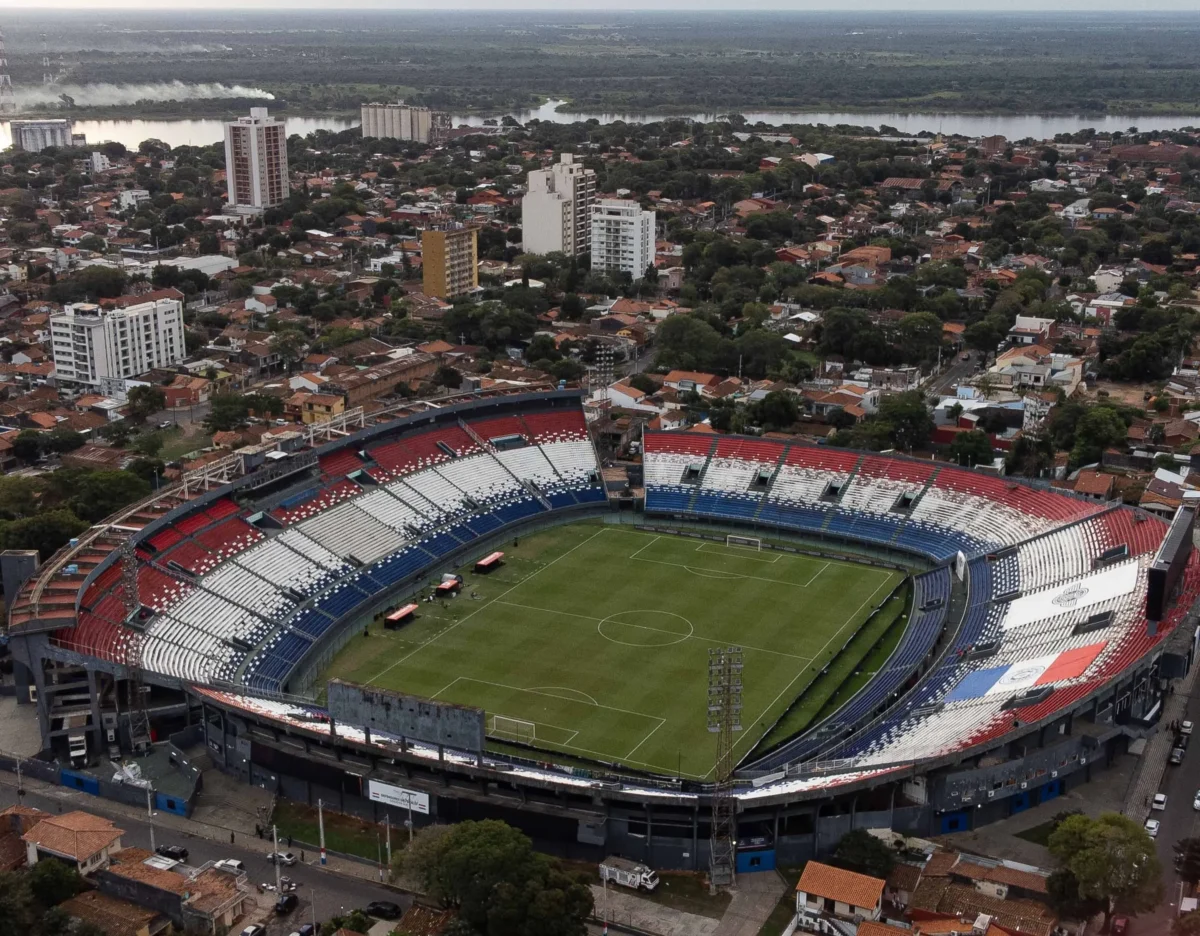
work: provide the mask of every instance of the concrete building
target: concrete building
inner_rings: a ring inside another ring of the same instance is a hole
[[[591,245],[591,213],[596,200],[596,172],[575,161],[573,154],[562,154],[560,162],[546,169],[532,171],[528,175],[528,189],[522,201],[523,248],[526,253],[541,254],[560,252],[576,256],[589,252]]]
[[[56,377],[62,383],[95,387],[108,396],[123,396],[125,381],[156,368],[167,368],[179,364],[185,356],[182,302],[176,299],[158,299],[121,308],[105,309],[97,305],[84,303],[66,306],[64,311],[50,316],[51,338]]]
[[[591,215],[591,269],[597,271],[629,273],[634,280],[641,279],[654,260],[656,215],[653,211],[644,211],[636,201],[613,199],[601,199],[596,202]]]
[[[60,119],[14,120],[10,122],[13,148],[20,151],[36,153],[50,147],[70,147],[84,144],[84,136],[73,134],[73,121],[61,117]]]
[[[250,115],[225,124],[225,151],[229,206],[240,213],[256,213],[283,202],[289,195],[289,181],[285,123],[269,116],[267,108],[252,108]]]
[[[382,103],[368,103],[361,106],[362,133],[364,137],[410,141],[428,144],[441,141],[450,127],[449,114],[433,111],[428,108],[408,105],[401,103],[386,104]]]
[[[478,288],[477,228],[460,226],[452,229],[423,231],[421,240],[422,251],[423,291],[425,295],[443,299],[451,299],[466,294]]]

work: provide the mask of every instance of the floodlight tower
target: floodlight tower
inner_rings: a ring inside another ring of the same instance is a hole
[[[614,380],[614,352],[610,346],[604,345],[597,349],[594,368],[595,379],[599,385],[599,398],[605,400],[609,399],[609,388]]]
[[[733,795],[734,749],[733,733],[741,730],[743,653],[740,646],[709,648],[707,721],[708,731],[717,735],[717,746],[715,768],[715,785],[712,796],[712,818],[710,848],[710,888],[713,892],[734,887],[735,882],[736,816],[736,800]]]
[[[0,115],[10,115],[16,113],[16,108],[11,79],[8,73],[8,63],[5,50],[3,32],[0,30]]]
[[[47,35],[44,32],[41,36],[42,43],[43,61],[43,81],[44,85],[49,85],[53,84],[55,80],[55,76],[51,69],[50,59],[48,49]]]

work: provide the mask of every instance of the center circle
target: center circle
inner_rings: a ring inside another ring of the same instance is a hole
[[[688,619],[672,612],[648,609],[639,609],[612,614],[600,621],[596,627],[600,635],[610,641],[621,645],[645,648],[665,647],[681,643],[693,635],[694,627]]]

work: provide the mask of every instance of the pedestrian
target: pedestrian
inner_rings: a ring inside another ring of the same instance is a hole
[[[291,835],[287,835],[287,845],[290,849],[291,848],[293,843],[293,839]]]
[[[300,859],[301,863],[305,863],[305,853],[303,849],[302,848],[300,855]]]
[[[231,845],[235,843],[235,833],[231,831],[230,836],[230,843]]]
[[[255,829],[255,835],[261,839],[262,835],[261,826],[256,823]]]

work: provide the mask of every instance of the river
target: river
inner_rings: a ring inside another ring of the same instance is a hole
[[[1030,137],[1040,140],[1089,127],[1099,131],[1123,131],[1136,126],[1140,131],[1176,129],[1189,126],[1200,126],[1200,114],[1188,116],[1134,115],[969,115],[948,113],[814,112],[743,111],[743,115],[751,125],[761,121],[768,124],[842,124],[876,127],[887,125],[909,136],[925,131],[976,136],[1002,135],[1012,141]],[[130,120],[76,120],[75,133],[84,133],[91,144],[115,139],[133,150],[145,139],[156,138],[172,146],[213,144],[223,139],[222,120],[216,119]],[[594,119],[606,124],[614,121],[649,122],[682,117],[701,121],[714,119],[717,114],[638,114],[556,111],[560,101],[550,101],[538,108],[513,114],[521,123],[533,119],[563,123]],[[332,117],[290,117],[286,117],[289,134],[305,135],[319,129],[340,131],[360,125],[358,120]],[[452,115],[453,126],[481,126],[485,118],[472,115]],[[12,144],[8,123],[0,120],[0,150]]]

